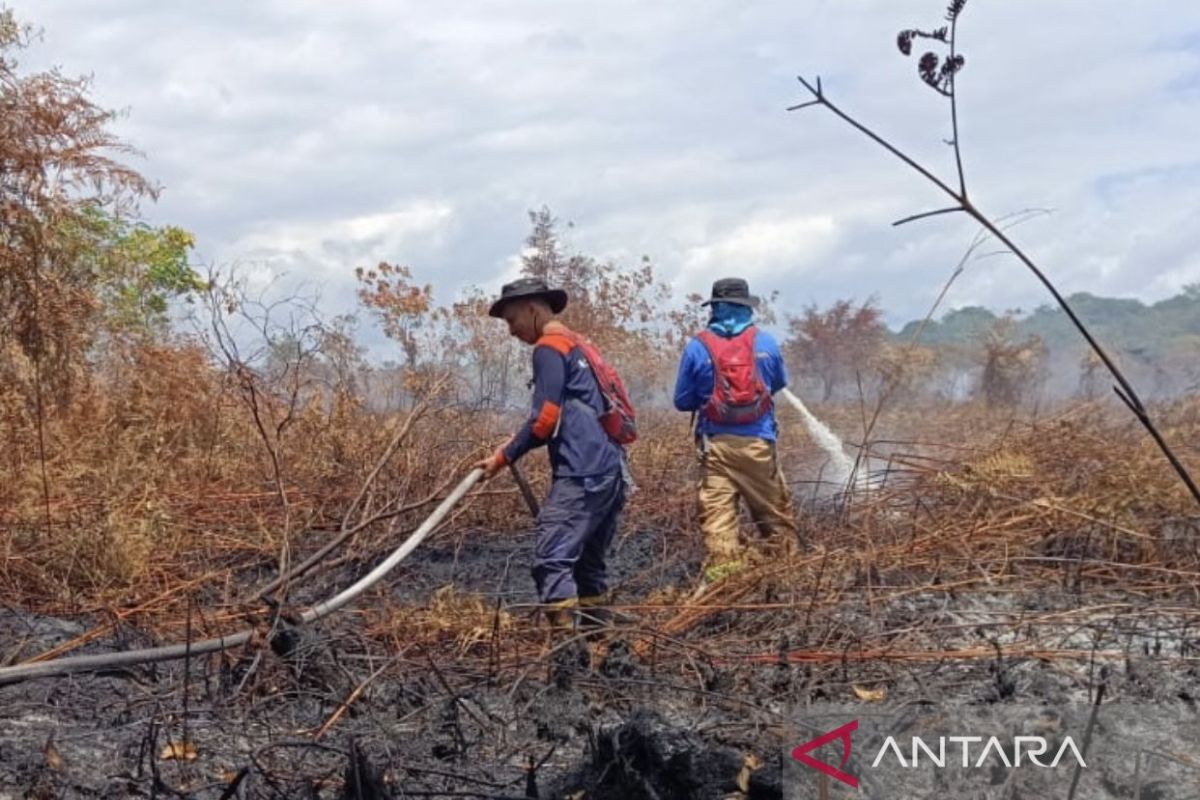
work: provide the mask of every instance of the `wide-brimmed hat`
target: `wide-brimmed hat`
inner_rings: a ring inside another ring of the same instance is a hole
[[[563,289],[551,289],[544,280],[539,278],[522,278],[502,286],[500,297],[491,306],[488,313],[492,317],[502,317],[504,305],[514,300],[523,299],[540,298],[545,300],[553,313],[557,314],[566,307],[568,300],[568,295]]]
[[[756,307],[759,301],[758,297],[750,294],[747,282],[740,278],[726,278],[715,281],[712,287],[712,296],[700,305],[707,306],[717,302],[726,302],[751,307]]]

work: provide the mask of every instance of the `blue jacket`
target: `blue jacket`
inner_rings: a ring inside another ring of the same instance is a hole
[[[686,344],[679,368],[674,393],[674,406],[681,411],[699,411],[711,395],[714,383],[713,365],[705,347],[698,339],[692,338]],[[777,342],[771,334],[756,327],[755,354],[760,373],[770,392],[774,394],[787,386],[786,368]],[[756,437],[771,441],[778,437],[773,405],[768,412],[752,423],[740,425],[719,425],[701,414],[697,415],[697,435],[729,434]],[[708,328],[721,335],[728,335],[720,331]]]
[[[603,397],[590,367],[580,351],[566,335],[550,332],[540,338],[535,345],[532,357],[534,386],[531,414],[503,451],[505,462],[513,463],[531,449],[547,444],[553,477],[585,478],[611,474],[621,470],[622,448],[611,440],[600,425],[598,418],[604,407]]]

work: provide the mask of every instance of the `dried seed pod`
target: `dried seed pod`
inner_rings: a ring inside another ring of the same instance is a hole
[[[921,58],[918,64],[918,69],[921,79],[929,85],[938,89],[939,79],[939,73],[938,69],[940,60],[937,54],[932,52],[926,52]]]
[[[948,90],[950,82],[953,76],[961,69],[965,62],[964,57],[956,54],[954,57],[948,57],[943,61],[940,72],[940,83],[943,88]]]

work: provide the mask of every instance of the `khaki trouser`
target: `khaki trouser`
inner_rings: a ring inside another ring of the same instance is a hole
[[[798,529],[791,497],[778,464],[774,443],[760,438],[729,435],[718,435],[707,438],[707,448],[701,451],[701,477],[698,491],[700,523],[705,539],[710,565],[739,561],[743,549],[739,541],[738,503],[739,497],[746,502],[759,536],[775,539],[780,546],[790,549],[798,542]]]

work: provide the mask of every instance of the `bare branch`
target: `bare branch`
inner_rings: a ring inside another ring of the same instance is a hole
[[[949,213],[962,212],[964,209],[960,206],[955,206],[909,216],[901,219],[892,223],[893,226],[898,226],[923,219]]]
[[[961,151],[956,94],[956,76],[961,66],[960,57],[956,52],[956,33],[958,16],[962,8],[961,4],[956,0],[957,10],[952,9],[950,16],[952,20],[949,38],[950,51],[948,81],[948,91],[951,103],[951,115],[953,146],[959,183],[960,194],[965,198],[967,194]]]
[[[925,167],[884,138],[851,116],[829,100],[820,90],[819,78],[817,88],[812,87],[804,78],[798,76],[799,82],[814,95],[817,103],[827,108],[838,117],[883,148],[939,188],[952,199],[963,205],[965,198],[940,179]]]
[[[821,105],[821,101],[817,100],[813,100],[815,101],[810,101],[796,105],[791,106],[786,109],[788,111],[794,111],[813,106],[817,105]]]

